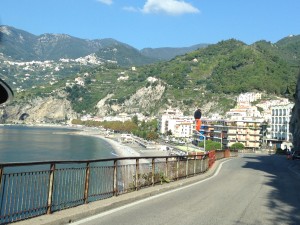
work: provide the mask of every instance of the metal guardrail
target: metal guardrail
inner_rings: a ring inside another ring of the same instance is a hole
[[[0,224],[4,224],[42,215],[95,201],[123,194],[160,183],[169,182],[204,172],[208,170],[210,164],[208,154],[189,156],[184,158],[179,156],[151,157],[133,157],[115,158],[95,160],[63,161],[32,162],[28,163],[6,163],[0,164]],[[229,150],[218,151],[214,160],[227,157]],[[234,151],[231,156],[235,156]]]

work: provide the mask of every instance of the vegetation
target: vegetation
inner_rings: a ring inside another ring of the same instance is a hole
[[[237,142],[238,143],[235,143],[229,147],[232,149],[237,150],[243,150],[245,148],[244,144]]]
[[[205,149],[206,151],[215,150],[220,150],[221,148],[221,144],[220,142],[216,142],[211,140],[206,140],[205,143]],[[198,145],[200,147],[204,148],[204,140],[203,142],[199,142]]]
[[[79,113],[86,113],[95,114],[97,110],[96,106],[99,101],[107,97],[106,103],[110,106],[117,105],[121,107],[134,94],[143,87],[155,87],[158,83],[151,83],[146,80],[150,77],[158,78],[161,85],[166,86],[162,98],[150,110],[137,107],[142,114],[155,115],[159,109],[171,104],[175,107],[180,108],[186,115],[190,115],[197,106],[212,103],[210,109],[213,113],[217,110],[220,114],[234,107],[236,95],[244,92],[255,91],[263,92],[267,95],[283,95],[288,86],[290,93],[295,92],[300,54],[300,36],[294,36],[282,40],[275,44],[264,41],[259,41],[251,45],[247,45],[240,41],[232,39],[208,46],[175,58],[167,62],[158,62],[153,64],[137,67],[135,71],[113,64],[102,65],[95,68],[80,69],[76,77],[86,73],[90,75],[85,78],[85,86],[81,87],[77,85],[65,89],[75,111]],[[42,95],[43,89],[27,91],[26,96]],[[55,87],[65,87],[66,80],[61,80]],[[125,51],[127,47],[123,45],[120,50]],[[119,77],[128,77],[124,80],[120,80]],[[115,54],[113,52],[107,52],[107,54]],[[115,111],[111,111],[112,116]]]
[[[155,140],[159,138],[158,131],[157,133],[158,122],[157,120],[153,120],[148,122],[143,121],[139,123],[139,122],[136,117],[133,117],[131,121],[127,121],[123,122],[119,121],[106,121],[102,122],[96,121],[84,121],[77,119],[72,120],[72,124],[82,125],[92,127],[102,127],[109,130],[113,130],[114,132],[127,133],[132,133],[137,136],[147,140]]]

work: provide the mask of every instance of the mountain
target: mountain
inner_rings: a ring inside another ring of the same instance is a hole
[[[130,66],[141,65],[150,64],[159,61],[159,59],[146,56],[136,49],[126,44],[124,44],[119,42],[115,42],[110,44],[110,46],[104,48],[100,48],[96,53],[97,56],[101,58],[114,61],[118,63],[118,65],[123,66]]]
[[[55,111],[55,100],[63,104],[58,100],[65,99],[64,106],[73,109],[64,118],[70,118],[70,116],[87,114],[99,117],[127,113],[132,115],[136,113],[148,116],[158,115],[162,111],[170,107],[181,109],[185,115],[192,115],[197,106],[201,108],[205,116],[211,116],[215,114],[223,115],[236,104],[236,98],[240,93],[249,92],[261,92],[264,100],[283,96],[288,87],[291,94],[295,91],[300,59],[299,50],[299,36],[284,38],[276,43],[261,40],[249,45],[234,39],[225,40],[175,57],[168,61],[161,61],[146,65],[131,67],[120,67],[113,64],[107,64],[103,63],[92,67],[87,67],[81,63],[75,72],[70,72],[69,76],[56,77],[56,70],[66,68],[65,64],[58,64],[50,68],[46,65],[40,68],[48,70],[45,76],[49,76],[49,84],[25,90],[17,94],[13,103],[8,107],[5,115],[12,115],[16,118],[20,117],[19,113],[34,113],[39,114],[39,121],[45,121],[46,116],[49,120],[49,115],[43,115],[38,109],[34,110],[37,98],[41,109],[44,105],[43,101],[49,101],[48,106],[53,108],[42,112]],[[138,55],[139,51],[125,44],[120,44],[116,40],[114,44],[98,50],[95,55],[104,56],[113,60],[124,60],[124,64],[130,65],[135,59],[131,55]],[[22,69],[27,69],[30,76],[24,77],[33,84],[40,78],[40,73],[37,69],[24,65]],[[15,68],[10,64],[5,67],[7,84],[9,82],[9,75],[13,74]],[[20,80],[19,74],[14,81]],[[59,120],[65,116],[60,114]],[[27,118],[37,118],[32,115]],[[4,74],[2,69],[0,75]],[[72,65],[72,70],[76,66]]]
[[[110,38],[105,39],[87,40],[74,37],[64,34],[44,34],[37,36],[24,31],[7,26],[1,26],[2,42],[0,48],[0,52],[7,56],[11,59],[21,61],[29,61],[36,60],[40,61],[51,60],[58,60],[62,58],[74,59],[86,56],[91,54],[96,53],[98,57],[108,60],[116,61],[116,59],[120,61],[119,65],[123,66],[134,65],[134,64],[138,65],[155,62],[158,59],[149,58],[143,55],[137,50],[130,46]],[[120,59],[126,57],[129,64],[125,64]],[[114,52],[118,52],[117,57],[113,54],[108,54],[108,52]],[[122,55],[119,53],[122,52]]]
[[[105,60],[116,61],[118,65],[123,66],[143,65],[153,63],[162,60],[166,60],[177,55],[183,54],[196,48],[197,47],[171,49],[165,48],[139,51],[133,47],[126,44],[110,38],[102,39],[89,40],[77,38],[66,34],[44,34],[37,36],[22,30],[7,26],[0,26],[0,32],[2,41],[0,47],[0,53],[13,60],[20,61],[33,61],[58,60],[62,58],[74,59],[86,56],[95,53],[100,58]]]
[[[189,47],[175,48],[168,47],[162,48],[145,48],[141,50],[141,53],[146,56],[153,58],[157,58],[161,60],[170,60],[175,57],[177,56],[186,54],[186,53],[194,51],[198,49],[207,47],[209,45],[207,44],[197,44],[199,45],[194,45]]]
[[[276,43],[276,47],[277,45],[280,51],[281,49],[282,53],[282,57],[290,61],[296,65],[297,66],[299,66],[300,62],[300,35],[291,35],[289,36],[284,38],[280,40]]]

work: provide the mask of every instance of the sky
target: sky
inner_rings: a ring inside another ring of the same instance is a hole
[[[0,23],[20,29],[36,35],[40,35],[46,33],[65,34],[84,39],[95,39],[112,38],[132,46],[138,49],[166,47],[187,47],[197,44],[212,44],[232,38],[251,44],[260,40],[265,40],[274,43],[288,35],[300,35],[300,0],[295,0],[0,0]]]

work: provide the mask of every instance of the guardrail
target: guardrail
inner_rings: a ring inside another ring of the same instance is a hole
[[[184,157],[177,156],[151,157],[131,157],[115,158],[95,160],[61,161],[34,162],[26,163],[4,163],[0,164],[0,224],[4,224],[42,215],[47,214],[72,207],[134,191],[160,183],[169,182],[203,173],[213,164],[214,160],[231,156],[236,156],[237,152],[226,151],[215,151],[218,153],[210,153],[202,155],[195,155]]]

